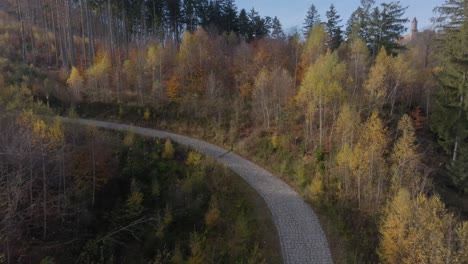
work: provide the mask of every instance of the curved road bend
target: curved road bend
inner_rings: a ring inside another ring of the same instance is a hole
[[[272,174],[249,161],[232,152],[228,152],[224,149],[215,145],[199,140],[176,134],[163,131],[108,122],[80,119],[76,119],[62,118],[63,121],[69,123],[75,123],[123,131],[128,131],[132,130],[138,134],[151,137],[164,138],[168,138],[177,143],[188,146],[210,156],[228,167],[240,176],[262,196],[271,211],[274,223],[277,229],[281,247],[283,259],[285,263],[327,264],[332,263],[332,259],[326,238],[316,215],[312,210],[292,188]]]

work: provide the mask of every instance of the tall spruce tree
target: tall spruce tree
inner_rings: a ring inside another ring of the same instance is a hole
[[[433,131],[437,133],[439,139],[439,143],[443,148],[448,156],[447,169],[451,184],[459,190],[468,194],[468,82],[468,23],[467,19],[468,11],[468,1],[464,0],[447,0],[443,5],[435,9],[441,15],[434,20],[438,25],[440,30],[439,35],[439,52],[443,61],[441,69],[438,75],[439,85],[439,89],[436,94],[433,114],[430,119]]]
[[[239,35],[246,39],[248,39],[250,30],[250,22],[248,14],[247,16],[247,11],[244,9],[242,9],[239,14],[238,23],[239,31]]]
[[[351,15],[347,23],[346,34],[349,39],[353,39],[359,34],[364,41],[369,44],[370,35],[368,31],[369,31],[371,16],[371,8],[374,6],[375,2],[374,0],[361,0],[361,6],[356,9]]]
[[[332,3],[329,10],[326,13],[327,18],[326,29],[329,36],[329,39],[327,43],[328,48],[332,50],[332,51],[338,48],[341,44],[343,40],[342,34],[342,30],[340,24],[342,20],[341,20],[339,15],[338,15],[334,5]]]
[[[271,37],[275,39],[281,39],[285,37],[285,34],[282,28],[282,26],[280,20],[275,16],[272,21],[272,28]]]
[[[304,23],[303,30],[304,35],[307,36],[311,28],[320,23],[320,16],[314,4],[311,4],[311,5],[308,10]]]
[[[375,1],[373,0],[361,0],[361,6],[353,12],[347,23],[347,27],[346,32],[349,39],[356,35],[360,35],[365,41],[374,59],[383,46],[390,53],[395,53],[403,47],[397,43],[398,41],[406,29],[405,25],[409,20],[403,16],[407,8],[408,7],[403,7],[399,1],[381,4],[381,8],[374,7]]]
[[[405,12],[408,7],[402,6],[399,1],[395,1],[397,2],[383,3],[381,4],[382,10],[379,17],[378,23],[377,23],[379,27],[377,28],[375,37],[376,39],[376,45],[373,49],[378,52],[383,45],[388,52],[394,53],[403,47],[398,43],[398,42],[403,34],[406,30],[405,24],[410,20],[406,17],[404,17]]]

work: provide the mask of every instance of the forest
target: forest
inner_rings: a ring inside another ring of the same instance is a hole
[[[172,131],[223,146],[265,167],[297,190],[319,215],[336,263],[468,263],[468,80],[468,0],[446,0],[434,9],[434,28],[420,32],[411,27],[407,35],[406,7],[396,0],[377,5],[373,0],[363,0],[349,18],[342,18],[332,4],[322,20],[316,7],[311,3],[302,28],[285,32],[278,17],[262,17],[257,10],[239,10],[233,0],[36,0],[10,0],[0,2],[0,250],[0,263],[32,262],[53,263],[74,259],[86,263],[117,263],[114,258],[157,263],[254,263],[271,262],[271,244],[257,244],[264,231],[257,231],[254,209],[229,171],[218,167],[195,152],[164,142],[90,128],[67,127],[49,116],[61,115],[109,120]],[[146,221],[130,232],[112,238],[112,228],[134,221]],[[129,243],[124,256],[115,255],[121,251],[117,239]],[[177,210],[193,211],[189,219],[177,214]],[[69,247],[71,255],[53,255]],[[214,175],[228,175],[221,184]],[[90,219],[100,219],[98,226],[93,226]],[[175,225],[189,232],[176,233]],[[220,229],[234,235],[220,236]],[[143,235],[156,228],[153,237]],[[135,257],[135,248],[145,251]]]

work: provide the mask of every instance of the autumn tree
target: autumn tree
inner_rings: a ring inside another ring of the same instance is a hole
[[[403,263],[404,258],[407,253],[408,244],[406,242],[407,229],[412,219],[412,203],[410,194],[408,190],[401,188],[386,208],[384,212],[385,217],[380,228],[381,239],[380,240],[380,245],[378,251],[382,263]]]
[[[163,48],[161,44],[150,44],[147,51],[146,62],[146,68],[151,72],[152,80],[151,85],[153,93],[156,97],[155,99],[157,103],[160,101],[163,94],[162,92],[163,74]]]
[[[312,132],[315,125],[315,117],[318,113],[319,134],[318,146],[323,146],[325,136],[324,132],[326,128],[327,116],[331,114],[337,109],[331,106],[338,104],[340,98],[344,97],[343,88],[343,80],[339,78],[345,75],[346,65],[339,61],[337,53],[328,53],[319,57],[315,63],[308,68],[304,79],[296,96],[297,102],[303,106],[305,110],[306,136],[312,138]]]
[[[72,68],[69,78],[67,80],[68,87],[70,88],[71,92],[73,95],[74,100],[80,100],[81,96],[80,94],[82,89],[84,80],[82,76],[80,74],[77,68],[73,67]]]
[[[260,71],[255,80],[253,92],[253,103],[255,115],[261,115],[263,118],[263,123],[268,129],[274,123],[277,128],[284,121],[285,115],[285,109],[289,100],[292,96],[292,91],[291,87],[292,83],[292,79],[285,70],[276,68],[272,71],[269,71],[264,68]]]
[[[412,196],[422,191],[424,186],[421,186],[422,178],[421,163],[421,154],[418,153],[415,143],[416,138],[415,135],[415,130],[411,118],[407,115],[403,115],[398,124],[398,131],[400,132],[400,136],[393,148],[391,156],[392,189],[397,190],[404,187],[411,192]]]
[[[365,43],[360,36],[355,36],[349,40],[350,42],[348,62],[350,77],[352,75],[353,85],[348,87],[352,88],[348,92],[351,99],[359,100],[362,94],[362,89],[367,77],[368,72],[370,65],[370,59],[369,52]],[[361,104],[362,102],[357,101]]]
[[[352,150],[352,155],[350,158],[350,165],[353,177],[353,185],[356,189],[357,195],[358,208],[365,210],[378,210],[385,197],[386,179],[386,162],[384,157],[387,147],[387,139],[386,134],[387,130],[382,121],[379,117],[377,112],[373,112],[365,124],[361,134],[360,138]]]
[[[170,139],[168,138],[167,138],[164,145],[164,149],[162,154],[162,158],[168,160],[170,160],[174,158],[175,151],[172,144]]]
[[[460,247],[466,245],[466,233],[460,232],[462,230],[466,230],[466,221],[461,221],[448,211],[437,195],[429,197],[422,193],[418,194],[416,197],[412,197],[406,189],[402,188],[397,193],[386,208],[380,229],[381,237],[378,251],[381,262],[390,264],[397,263],[464,263],[466,254],[459,251]]]
[[[307,68],[311,65],[322,55],[326,53],[327,49],[327,45],[326,45],[328,38],[324,25],[317,25],[311,29],[310,33],[308,36],[301,55],[301,62],[300,66],[303,71],[307,70]]]
[[[86,71],[86,75],[87,83],[91,89],[88,90],[88,96],[90,100],[105,100],[106,98],[104,95],[106,91],[109,87],[109,75],[111,67],[111,61],[109,55],[103,52],[98,54],[95,59],[94,64]]]
[[[367,95],[370,107],[374,109],[381,109],[386,102],[389,102],[391,107],[390,111],[390,115],[393,115],[398,94],[402,88],[402,86],[409,82],[411,74],[412,73],[408,66],[408,65],[403,56],[399,56],[395,58],[387,54],[386,50],[382,48],[377,56],[374,65],[371,67],[367,81],[364,86],[365,90],[367,91]]]

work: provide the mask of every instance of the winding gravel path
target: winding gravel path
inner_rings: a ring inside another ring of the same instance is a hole
[[[323,232],[317,217],[313,211],[293,189],[285,183],[264,169],[232,152],[228,152],[224,149],[215,145],[199,140],[177,134],[151,129],[108,122],[80,119],[61,118],[64,122],[81,124],[117,130],[126,131],[133,130],[135,133],[147,136],[161,138],[168,138],[177,143],[191,147],[213,158],[227,166],[240,176],[262,196],[271,211],[274,223],[277,229],[281,247],[284,263],[332,263],[332,259],[326,238]]]

